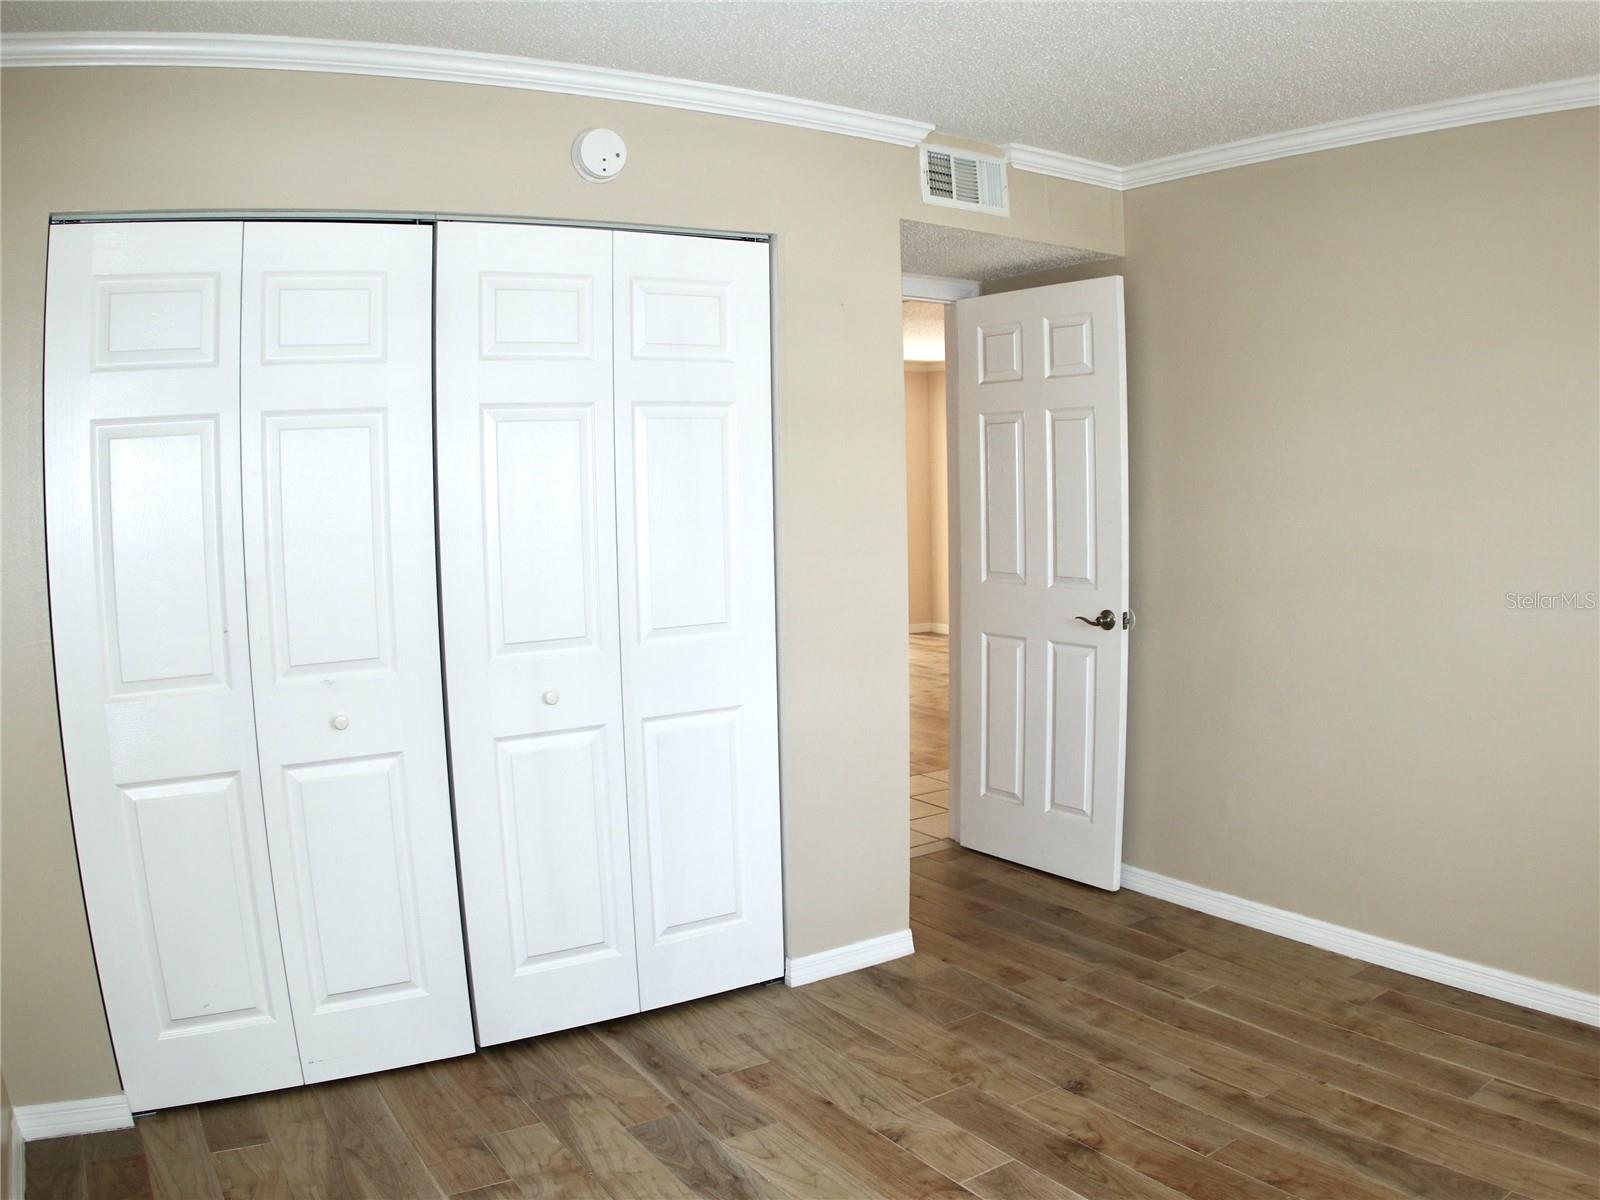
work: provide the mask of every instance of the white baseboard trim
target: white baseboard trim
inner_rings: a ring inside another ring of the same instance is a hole
[[[6,1165],[7,1177],[7,1188],[6,1195],[15,1200],[24,1200],[26,1187],[25,1139],[22,1136],[15,1109],[10,1114],[9,1126],[9,1160]]]
[[[1600,996],[1432,951],[1335,924],[1124,864],[1121,883],[1129,889],[1230,921],[1418,977],[1590,1025],[1600,1025]]]
[[[125,1093],[102,1097],[53,1103],[16,1106],[13,1110],[14,1125],[24,1142],[71,1135],[92,1133],[131,1127],[133,1123],[133,1114]]]
[[[797,987],[910,955],[914,952],[912,933],[908,928],[894,933],[868,939],[816,954],[786,959],[785,983],[791,987]]]
[[[933,633],[949,635],[949,625],[945,623],[914,623],[909,625],[910,634]]]

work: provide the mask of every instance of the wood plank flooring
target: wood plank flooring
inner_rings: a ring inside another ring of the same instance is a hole
[[[1521,1200],[1600,1197],[1600,1031],[1363,964],[1127,892],[1106,894],[956,848],[911,862],[916,956],[797,989],[764,986],[399,1072],[156,1114],[129,1131],[33,1143],[26,1152],[29,1200],[427,1198],[625,1200],[647,1197],[781,1200],[1149,1198],[1351,1200]]]
[[[914,858],[953,847],[948,830],[949,703],[949,637],[941,634],[911,634],[910,640],[910,826],[910,852]]]

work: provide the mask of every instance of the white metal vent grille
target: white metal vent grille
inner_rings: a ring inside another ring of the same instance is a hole
[[[1009,214],[1005,160],[998,158],[924,144],[921,148],[922,195],[926,203],[984,211],[1004,215]]]

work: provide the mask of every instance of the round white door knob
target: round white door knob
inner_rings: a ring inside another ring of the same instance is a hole
[[[332,717],[330,723],[333,729],[337,731],[344,731],[350,726],[350,720],[348,716],[343,714],[339,714]]]
[[[558,703],[560,699],[560,694],[555,688],[544,692],[542,695],[543,702],[548,705],[554,705]]]

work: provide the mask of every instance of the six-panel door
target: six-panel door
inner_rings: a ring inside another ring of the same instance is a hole
[[[996,294],[958,302],[956,311],[958,504],[961,544],[959,837],[964,846],[1106,888],[1119,887],[1121,859],[1128,602],[1126,411],[1121,278],[1111,277]],[[1090,623],[1109,611],[1111,629]]]
[[[444,221],[438,231],[438,464],[442,594],[453,771],[476,1018],[480,1041],[489,1045],[638,1011],[624,768],[612,443],[611,231]]]
[[[59,704],[73,822],[102,993],[130,1105],[150,1109],[299,1084],[302,1074],[280,946],[258,772],[246,628],[239,476],[240,261],[243,231],[239,222],[60,225],[51,231],[48,274],[45,419],[48,564]]]
[[[247,597],[261,771],[287,972],[308,1083],[471,1052],[473,1045],[463,957],[443,723],[432,497],[432,230],[424,225],[305,223],[247,224],[243,276],[242,448]]]

